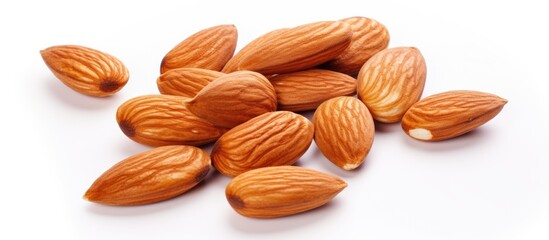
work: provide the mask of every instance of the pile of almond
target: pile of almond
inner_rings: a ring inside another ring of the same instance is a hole
[[[155,148],[129,157],[110,168],[93,183],[83,197],[89,201],[111,205],[140,205],[166,200],[184,193],[204,180],[213,165],[216,170],[233,179],[225,189],[228,203],[239,213],[249,217],[264,218],[285,216],[313,209],[328,202],[348,185],[340,177],[293,165],[307,151],[313,140],[326,158],[342,169],[351,170],[361,166],[373,143],[375,130],[374,121],[386,123],[401,123],[403,131],[413,138],[424,141],[438,141],[460,136],[487,122],[499,113],[507,101],[495,95],[476,91],[448,91],[421,99],[426,79],[426,63],[420,51],[414,47],[389,47],[389,34],[385,26],[375,20],[363,17],[353,17],[336,21],[323,21],[272,31],[257,38],[234,54],[237,43],[237,31],[234,25],[220,25],[203,30],[187,38],[168,52],[162,60],[157,85],[161,94],[139,96],[128,100],[117,109],[116,118],[122,132],[132,140]],[[100,97],[109,96],[120,90],[128,81],[128,71],[119,59],[103,52],[81,46],[66,45],[50,47],[40,52],[49,69],[65,84],[80,93]],[[312,122],[297,112],[315,110]],[[215,141],[210,154],[198,147]]]

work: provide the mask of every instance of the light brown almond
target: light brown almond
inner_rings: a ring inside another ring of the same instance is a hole
[[[290,165],[294,164],[306,151],[312,142],[314,131],[312,123],[303,116],[291,112],[283,111],[266,113],[256,117],[230,130],[221,137],[215,144],[211,152],[213,164],[218,171],[225,175],[233,177],[250,170],[269,166]]]
[[[349,95],[354,95],[356,91],[356,80],[348,75],[332,71],[320,69],[311,69],[302,71],[291,73],[277,75],[269,79],[275,89],[278,100],[278,110],[299,111],[311,110],[315,109],[323,102],[334,97]]]
[[[464,134],[484,124],[496,116],[508,101],[493,94],[475,91],[461,90],[457,90],[436,94],[428,97],[416,103],[407,111],[402,120],[402,129],[411,137],[419,140],[428,141],[438,141],[456,137]]]
[[[152,203],[170,199],[188,191],[202,181],[207,175],[210,169],[210,159],[207,153],[198,148],[189,146],[164,146],[136,154],[118,163],[102,174],[91,186],[87,191],[83,197],[89,201],[108,205],[139,205]]]
[[[61,45],[50,47],[39,52],[48,67],[58,79],[60,79],[65,85],[78,92],[84,94],[97,97],[104,97],[113,95],[121,89],[127,82],[129,78],[129,74],[127,69],[123,63],[112,55],[93,49],[86,47],[74,45]]]
[[[226,187],[226,198],[233,209],[243,216],[255,218],[271,218],[287,216],[307,211],[322,206],[332,199],[348,185],[343,180],[337,177],[317,171],[300,167],[290,166],[278,166],[255,169],[242,174],[233,179]]]
[[[280,29],[266,34],[242,48],[235,56],[228,61],[223,70],[225,73],[241,70],[249,70],[258,72],[266,75],[288,73],[308,69],[333,59],[346,49],[351,41],[352,35],[351,27],[347,24],[342,22],[327,21],[307,24],[288,29]]]
[[[315,129],[315,134],[314,139],[317,146],[324,155],[337,166],[346,170],[351,170],[360,166],[369,152],[373,143],[375,128],[373,119],[366,106],[359,100],[353,97],[339,97],[328,100],[321,104],[315,112],[313,121]]]
[[[166,72],[160,75],[157,80],[157,85],[160,93],[170,95],[174,95],[192,98],[209,83],[225,74],[220,72],[206,69],[196,68],[178,68]]]
[[[123,133],[131,139],[139,143],[152,146],[158,146],[179,144],[196,146],[212,142],[218,139],[226,130],[215,126],[209,122],[198,117],[189,111],[186,104],[190,99],[178,96],[162,95],[146,95],[133,98],[127,101],[120,106],[117,111],[117,121]]]
[[[418,49],[414,47],[398,47],[384,50],[376,54],[366,62],[360,71],[358,78],[357,91],[359,99],[363,101],[370,111],[374,119],[381,122],[390,123],[399,122],[402,118],[405,112],[416,102],[420,99],[424,88],[426,77],[426,66],[424,58]]]
[[[161,65],[160,73],[164,73],[169,70],[179,68],[200,68],[221,71],[228,60],[233,56],[237,42],[237,28],[233,25],[219,25],[199,31],[186,39],[180,43],[167,53],[163,59]]]
[[[219,127],[227,128],[231,128],[243,123],[252,118],[267,112],[271,112],[276,110],[277,101],[275,90],[269,81],[261,74],[249,71],[240,71],[225,75],[216,79],[205,87],[189,102],[188,107],[191,112]]]

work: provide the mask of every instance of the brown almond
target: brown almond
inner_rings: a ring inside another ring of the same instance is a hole
[[[225,74],[220,72],[206,69],[196,68],[178,68],[166,72],[160,75],[157,80],[157,85],[160,93],[163,94],[180,96],[192,98],[209,83]]]

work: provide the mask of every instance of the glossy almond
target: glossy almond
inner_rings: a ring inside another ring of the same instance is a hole
[[[178,68],[166,72],[160,75],[157,80],[157,85],[160,93],[170,95],[174,95],[192,98],[209,83],[225,74],[220,72],[206,69],[196,68]]]
[[[399,122],[402,118],[405,112],[416,102],[420,99],[424,88],[426,77],[426,64],[422,55],[418,49],[414,47],[400,47],[394,48],[386,49],[376,54],[365,63],[358,76],[358,83],[357,90],[358,96],[366,105],[370,111],[374,119],[381,122],[390,123]]]
[[[102,174],[91,186],[84,195],[84,198],[92,202],[110,205],[139,205],[152,203],[169,199],[179,195],[194,187],[204,179],[210,170],[210,159],[207,153],[198,148],[189,146],[164,146],[143,152],[132,156],[118,163]]]
[[[356,80],[348,75],[332,71],[319,69],[311,69],[298,72],[277,75],[269,79],[275,89],[278,100],[278,110],[297,111],[314,110],[323,102],[334,97],[350,95],[354,95],[356,91]]]
[[[269,81],[261,74],[249,71],[238,71],[221,77],[216,79],[201,90],[188,104],[188,109],[199,117],[204,119],[219,127],[230,128],[234,127],[254,117],[267,112],[271,112],[276,110],[277,101],[275,90]]]
[[[327,21],[312,23],[288,29],[280,29],[266,34],[253,41],[240,50],[235,56],[228,61],[222,72],[231,72],[239,70],[249,70],[258,72],[266,75],[273,74],[279,74],[298,71],[308,69],[330,60],[341,54],[348,46],[351,40],[353,34],[350,26],[342,22]]]
[[[312,123],[303,116],[291,112],[283,111],[266,113],[252,119],[230,130],[221,137],[215,144],[211,153],[213,163],[216,169],[225,175],[233,177],[250,170],[263,167],[285,165],[293,165],[306,151],[312,142],[314,131]]]
[[[233,25],[219,25],[198,32],[184,40],[167,53],[163,59],[161,65],[161,73],[165,73],[169,70],[179,68],[200,68],[220,71],[229,59],[233,56],[237,42],[237,28]]]
[[[475,91],[459,90],[457,91],[450,91],[433,95],[421,100],[415,104],[407,111],[402,120],[402,129],[411,137],[419,140],[428,141],[436,141],[448,139],[462,135],[484,124],[496,116],[508,101],[493,94]]]
[[[360,166],[369,152],[373,143],[375,129],[373,119],[365,105],[359,100],[353,97],[337,97],[329,100],[321,104],[315,112],[313,121],[315,129],[315,134],[314,139],[317,146],[324,155],[337,166],[346,170],[351,170]]]
[[[88,95],[98,97],[104,97],[113,95],[121,89],[127,82],[129,78],[129,74],[127,69],[123,63],[112,55],[93,49],[86,47],[74,45],[60,45],[47,48],[47,49],[40,51],[41,56],[48,67],[58,79],[59,79],[66,85],[77,92]]]
[[[189,99],[184,97],[165,95],[146,95],[133,98],[127,101],[120,106],[117,111],[117,121],[123,133],[131,139],[139,143],[152,146],[158,146],[180,144],[197,146],[217,140],[226,130],[215,126],[209,122],[198,117],[188,110],[186,103]]]
[[[356,76],[365,62],[375,54],[380,51],[387,48],[390,40],[390,36],[386,27],[382,24],[374,19],[363,17],[352,17],[340,20],[350,25],[353,32],[353,36],[350,44],[348,48],[335,58],[322,66],[324,68],[354,76]]]
[[[347,185],[342,179],[328,174],[313,170],[294,166],[279,166],[262,168],[246,172],[233,179],[226,187],[226,198],[233,209],[243,216],[255,218],[271,218],[287,216],[307,211],[322,206],[328,202],[344,189]]]

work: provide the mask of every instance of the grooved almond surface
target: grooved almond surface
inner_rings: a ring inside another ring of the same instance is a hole
[[[275,90],[269,81],[261,74],[249,71],[239,71],[219,77],[205,87],[189,102],[188,107],[191,112],[219,127],[231,128],[243,123],[252,118],[267,112],[271,112],[276,110],[277,102]]]
[[[358,96],[366,105],[370,111],[374,119],[381,122],[390,123],[399,122],[406,111],[416,102],[420,99],[424,88],[426,77],[426,66],[424,58],[418,49],[414,47],[397,47],[383,50],[375,55],[365,63],[361,70],[357,79],[358,83],[357,90]]]
[[[314,117],[315,136],[314,139],[317,146],[324,155],[337,166],[346,170],[351,170],[360,166],[369,152],[373,142],[375,129],[373,119],[365,105],[357,99],[353,97],[337,97],[329,100],[321,104],[315,112]]]
[[[40,53],[44,61],[53,74],[66,85],[77,92],[88,95],[98,97],[104,97],[113,95],[121,89],[127,82],[129,78],[129,74],[127,69],[123,63],[112,55],[93,49],[86,47],[74,45],[59,45],[42,50]]]
[[[215,144],[211,153],[213,163],[216,169],[225,175],[233,177],[250,170],[263,167],[285,165],[292,165],[304,154],[312,142],[314,131],[312,123],[303,116],[291,112],[283,111],[266,113],[252,119],[226,132]]]
[[[407,111],[402,120],[402,128],[411,137],[419,140],[428,141],[436,141],[448,139],[462,135],[484,124],[496,116],[508,101],[493,94],[475,91],[459,90],[436,94],[423,99],[415,104]]]
[[[117,111],[117,121],[123,133],[131,139],[139,143],[152,146],[158,146],[179,144],[196,146],[217,140],[226,130],[215,126],[209,122],[198,117],[188,110],[186,103],[189,99],[184,97],[165,95],[147,95],[133,98],[127,101],[120,106]]]
[[[306,211],[322,206],[332,199],[348,185],[343,180],[337,177],[317,171],[300,167],[290,166],[279,166],[262,168],[246,172],[233,179],[226,187],[226,197],[232,208],[240,214],[244,216],[256,218],[270,218],[286,216]]]
[[[91,186],[84,195],[84,198],[93,202],[110,205],[138,205],[152,203],[175,197],[187,191],[192,188],[203,180],[209,172],[211,164],[208,154],[199,148],[188,146],[164,146],[143,152],[132,156],[118,163],[102,174]]]
[[[224,75],[223,73],[216,71],[206,69],[196,68],[178,68],[166,72],[160,75],[157,80],[157,85],[160,93],[169,95],[173,95],[187,97],[191,98],[195,97],[198,92],[208,84],[214,80]]]
[[[249,70],[258,72],[264,74],[279,74],[298,71],[308,69],[330,60],[337,56],[346,49],[350,42],[353,34],[350,26],[342,22],[327,21],[312,23],[288,29],[280,29],[266,34],[242,48],[235,56],[228,61],[222,72],[231,72],[239,70]]]
[[[338,56],[321,67],[353,76],[357,75],[364,63],[376,53],[387,48],[390,40],[390,36],[387,28],[376,20],[364,17],[353,17],[340,20],[350,25],[353,32],[353,36],[349,47]]]
[[[233,25],[219,25],[198,32],[184,40],[167,53],[163,59],[161,65],[161,73],[165,73],[169,70],[179,68],[200,68],[221,71],[228,60],[233,56],[237,42],[237,28]]]
[[[311,69],[298,72],[277,75],[269,79],[275,89],[278,100],[278,110],[296,111],[302,111],[315,109],[324,101],[334,97],[349,95],[354,95],[356,91],[356,80],[348,75],[333,71],[318,69]]]

